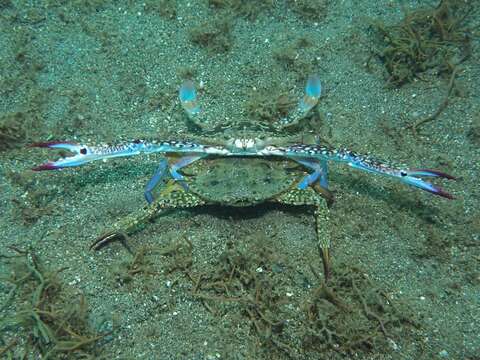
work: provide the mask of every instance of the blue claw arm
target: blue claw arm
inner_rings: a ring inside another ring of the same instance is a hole
[[[438,170],[426,169],[404,169],[376,159],[368,155],[362,155],[346,149],[334,149],[330,147],[319,144],[295,144],[285,147],[281,147],[269,145],[259,151],[259,154],[267,156],[283,156],[304,164],[317,161],[331,161],[347,163],[350,167],[376,174],[392,177],[404,183],[421,189],[436,195],[449,199],[454,199],[453,195],[445,191],[439,187],[423,180],[419,177],[434,177],[455,180],[454,177]],[[323,177],[326,181],[326,171]]]
[[[79,166],[84,164],[98,159],[98,155],[93,152],[91,148],[85,145],[67,142],[45,142],[43,143],[35,143],[29,146],[33,147],[46,148],[67,150],[75,154],[75,155],[62,158],[56,161],[49,161],[33,168],[34,171],[53,170],[59,169],[67,167],[72,167]]]
[[[351,159],[348,163],[349,166],[369,172],[375,173],[392,177],[408,185],[413,186],[436,195],[449,199],[454,199],[453,195],[449,193],[437,186],[421,179],[419,176],[428,177],[437,177],[451,180],[455,180],[455,177],[437,170],[425,169],[401,169],[373,159],[371,157],[361,156],[350,152],[349,156]]]
[[[67,142],[56,142],[36,143],[30,146],[35,147],[67,150],[75,154],[72,156],[68,156],[55,161],[49,161],[31,169],[37,171],[62,169],[62,168],[79,166],[93,161],[102,160],[119,157],[127,157],[137,155],[143,153],[181,153],[211,155],[225,155],[228,151],[220,146],[209,146],[187,141],[156,141],[134,140],[134,141],[116,145],[105,145],[91,146]]]

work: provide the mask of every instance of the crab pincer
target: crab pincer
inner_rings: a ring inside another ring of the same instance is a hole
[[[35,171],[54,170],[61,169],[61,168],[78,166],[91,161],[95,160],[92,156],[90,149],[85,145],[78,144],[71,142],[63,142],[53,141],[51,142],[43,142],[31,144],[30,147],[46,148],[55,149],[66,150],[70,152],[75,153],[75,155],[62,158],[56,161],[48,161],[45,163],[35,167],[31,169]]]
[[[400,171],[400,177],[401,181],[409,185],[419,188],[423,190],[442,197],[449,199],[454,199],[454,196],[436,185],[432,184],[421,179],[419,176],[426,177],[435,177],[442,178],[450,180],[457,180],[454,176],[448,174],[437,170],[427,169],[408,169],[410,170]]]

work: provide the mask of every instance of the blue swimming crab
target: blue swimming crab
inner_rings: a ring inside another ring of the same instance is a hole
[[[378,160],[368,155],[362,155],[347,149],[336,149],[318,142],[311,144],[291,143],[278,139],[263,139],[252,137],[240,137],[224,141],[150,140],[136,140],[115,145],[86,145],[68,142],[49,142],[32,144],[36,147],[67,150],[75,154],[55,161],[50,161],[34,168],[35,171],[62,169],[82,165],[93,161],[119,157],[126,157],[144,153],[158,153],[162,155],[155,173],[146,186],[144,194],[148,205],[115,223],[110,230],[98,237],[92,247],[97,248],[116,238],[124,238],[138,230],[145,223],[166,209],[195,207],[205,205],[250,206],[266,202],[281,204],[311,206],[314,210],[317,237],[322,253],[325,278],[329,276],[330,262],[329,205],[333,197],[328,190],[328,165],[330,161],[344,163],[353,168],[389,177],[447,199],[454,197],[439,187],[421,179],[423,177],[454,179],[454,177],[443,172],[429,169],[409,169]],[[317,75],[308,77],[304,95],[293,113],[277,122],[278,127],[287,127],[297,123],[315,107],[321,95],[321,84]],[[179,100],[188,117],[197,124],[201,124],[202,111],[199,104],[196,90],[192,81],[185,81],[179,91]]]

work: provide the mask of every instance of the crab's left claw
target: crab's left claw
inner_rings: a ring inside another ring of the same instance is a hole
[[[400,177],[401,181],[407,184],[421,189],[429,192],[433,194],[449,199],[454,199],[454,196],[441,188],[437,186],[425,181],[417,176],[430,177],[436,177],[443,178],[451,180],[455,180],[456,178],[448,174],[436,170],[426,169],[408,169],[400,172]]]
[[[61,169],[61,168],[78,166],[97,159],[94,153],[93,155],[88,147],[89,146],[68,142],[44,142],[42,143],[36,143],[29,145],[32,147],[46,148],[67,150],[75,154],[75,155],[62,158],[56,161],[50,161],[35,167],[31,169],[35,171],[52,170]]]

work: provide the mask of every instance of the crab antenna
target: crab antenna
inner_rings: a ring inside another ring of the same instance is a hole
[[[197,100],[197,93],[194,84],[191,80],[186,80],[181,86],[179,90],[179,98],[183,108],[187,113],[190,118],[193,118],[200,113],[200,107]]]

